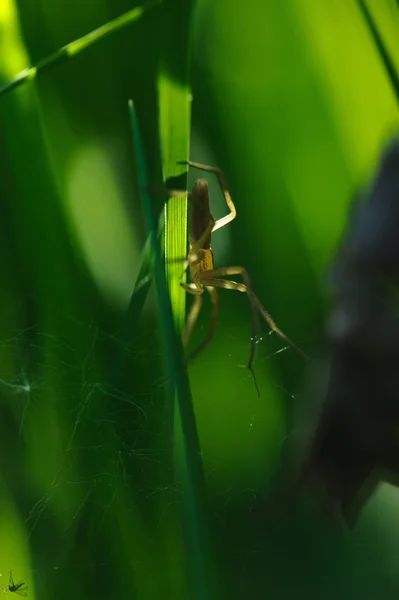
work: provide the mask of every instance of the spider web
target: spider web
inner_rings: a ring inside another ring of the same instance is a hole
[[[84,353],[63,336],[48,333],[35,326],[23,329],[2,342],[0,352],[9,359],[0,370],[0,395],[3,417],[3,477],[2,486],[15,513],[15,522],[8,528],[3,525],[0,546],[3,581],[6,589],[9,571],[13,571],[15,581],[20,581],[27,573],[31,597],[34,580],[45,592],[64,584],[67,575],[69,593],[73,593],[80,577],[93,581],[100,571],[116,573],[118,565],[111,550],[112,544],[129,553],[131,567],[136,574],[161,547],[168,553],[168,538],[180,528],[181,485],[174,478],[172,451],[169,446],[170,426],[166,397],[168,381],[160,365],[162,357],[155,324],[145,323],[134,344],[122,344],[105,330],[71,321],[71,326],[87,341]],[[222,318],[216,348],[190,369],[199,429],[203,442],[203,459],[214,518],[222,529],[228,526],[230,516],[243,507],[249,512],[256,508],[261,477],[259,468],[248,474],[248,461],[266,455],[270,448],[270,441],[260,443],[261,432],[270,418],[267,395],[270,386],[292,402],[296,395],[287,391],[282,381],[270,383],[260,371],[270,358],[262,345],[268,341],[259,339],[259,357],[256,364],[265,397],[261,403],[256,394],[251,375],[238,364],[237,356],[246,356],[249,340],[245,327],[225,325]],[[246,404],[235,402],[237,414],[226,428],[225,437],[207,426],[210,420],[215,424],[227,410],[233,416],[231,391],[218,407],[208,403],[218,372],[214,377],[210,364],[238,382],[238,395],[247,394]],[[109,376],[106,358],[111,348],[118,348],[130,367],[124,380]],[[241,456],[231,457],[231,446],[238,431],[242,439]],[[159,588],[168,585],[167,569],[160,574]],[[99,577],[105,590],[112,585],[109,574]],[[130,548],[130,531],[135,531],[136,547]],[[204,379],[197,370],[205,366],[210,376]],[[281,347],[269,353],[280,361]],[[214,355],[221,352],[226,360],[215,362]],[[229,352],[222,346],[228,342]]]
[[[154,531],[161,526],[162,512],[157,511],[155,504],[148,509],[151,498],[172,493],[174,488],[170,475],[170,450],[163,446],[165,416],[153,419],[155,398],[163,394],[165,379],[161,372],[151,378],[150,385],[140,388],[138,375],[134,393],[128,393],[126,385],[118,386],[101,376],[96,354],[115,341],[95,328],[90,332],[87,352],[81,360],[76,349],[60,337],[40,331],[38,327],[31,327],[2,342],[1,348],[16,368],[3,369],[0,378],[0,394],[3,416],[3,454],[8,456],[3,461],[3,487],[15,504],[17,526],[3,535],[4,545],[2,554],[7,553],[7,560],[2,561],[3,576],[12,568],[17,578],[27,570],[19,555],[29,546],[33,553],[40,552],[45,558],[47,571],[61,571],[65,569],[65,542],[73,543],[84,523],[89,523],[96,535],[106,538],[110,519],[115,518],[115,507],[123,501],[131,503],[129,511],[154,511],[159,522]],[[122,350],[138,364],[144,362],[156,364],[159,360],[153,348],[154,336],[141,335],[139,351],[127,345]],[[72,549],[67,566],[74,562],[79,570],[108,563],[108,559],[101,560],[80,559]],[[156,533],[147,539],[149,548],[154,542]],[[132,479],[136,485],[132,495]]]
[[[176,550],[176,538],[180,539],[181,484],[175,480],[172,454],[167,442],[170,434],[165,398],[168,381],[159,365],[162,357],[155,324],[150,320],[143,325],[134,344],[122,344],[109,332],[80,323],[76,325],[87,332],[87,347],[82,357],[71,342],[32,326],[3,341],[0,349],[15,366],[15,375],[3,365],[0,382],[3,422],[3,452],[9,459],[2,464],[2,487],[16,513],[10,527],[0,521],[0,545],[3,588],[7,587],[10,569],[16,582],[26,581],[30,598],[37,592],[46,595],[64,586],[60,596],[79,598],[91,594],[101,597],[120,597],[133,588],[122,578],[126,568],[137,589],[162,598],[163,590],[177,589],[167,573],[178,573],[184,549]],[[258,340],[255,369],[262,397],[257,396],[251,376],[243,367],[249,350],[248,323],[244,318],[231,324],[229,315],[223,314],[213,347],[189,368],[209,496],[210,516],[219,551],[234,567],[234,578],[229,567],[225,579],[235,588],[233,597],[243,597],[267,556],[273,569],[266,567],[269,584],[277,585],[279,567],[283,568],[304,534],[300,526],[285,532],[284,522],[270,518],[264,505],[265,485],[279,468],[280,456],[288,436],[292,435],[280,406],[294,407],[304,401],[299,387],[293,392],[284,375],[284,360],[291,360],[292,349],[284,349],[279,339],[267,333]],[[132,366],[126,381],[110,381],[101,356],[116,345]],[[361,565],[368,557],[380,565],[371,537],[363,528],[351,545]],[[146,589],[147,565],[157,565],[159,572],[153,591]],[[308,557],[324,544],[323,533],[316,535]],[[394,554],[385,552],[391,575],[395,579]],[[207,315],[199,325],[199,336],[204,333]],[[306,576],[297,574],[298,582]]]

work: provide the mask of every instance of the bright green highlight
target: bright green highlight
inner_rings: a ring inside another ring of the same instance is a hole
[[[0,5],[0,73],[2,77],[12,77],[13,73],[23,68],[28,63],[28,57],[21,40],[21,34],[18,15],[14,0],[1,0]]]
[[[188,88],[171,79],[165,72],[161,72],[158,85],[160,110],[160,124],[163,173],[165,182],[169,177],[179,176],[188,168],[177,163],[188,159],[188,151],[190,108],[190,97]],[[185,314],[186,295],[179,284],[184,281],[183,262],[187,252],[187,201],[182,197],[169,198],[165,206],[165,250],[167,275],[176,326],[181,330],[184,324]]]

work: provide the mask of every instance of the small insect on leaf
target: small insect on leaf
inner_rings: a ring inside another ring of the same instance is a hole
[[[9,581],[8,585],[3,588],[3,591],[15,593],[21,596],[27,596],[27,592],[25,591],[29,588],[26,585],[25,580],[21,580],[21,581],[16,583],[13,578],[12,573],[12,571],[10,571]]]

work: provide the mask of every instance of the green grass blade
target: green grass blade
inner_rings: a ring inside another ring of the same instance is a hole
[[[369,9],[365,0],[358,0],[359,7],[368,26],[379,53],[388,75],[397,99],[399,102],[399,78],[397,70],[393,61],[385,45],[382,37]]]
[[[187,549],[187,558],[190,570],[192,586],[192,597],[201,600],[212,598],[211,586],[210,554],[205,533],[205,484],[200,451],[200,447],[187,372],[179,335],[176,330],[162,256],[161,248],[158,242],[158,226],[149,193],[149,186],[135,109],[133,104],[130,100],[129,107],[134,146],[137,163],[139,188],[144,210],[145,223],[151,243],[153,255],[153,276],[159,301],[161,330],[165,346],[171,401],[176,397],[178,403],[183,435],[182,443],[185,468],[179,470],[182,486],[182,501],[185,518]]]
[[[178,165],[178,161],[186,161],[189,157],[190,122],[191,104],[190,69],[192,19],[195,1],[189,0],[183,3],[178,0],[169,0],[164,5],[167,10],[164,15],[165,23],[165,33],[159,71],[158,85],[162,166],[164,182],[177,177],[185,190],[187,186],[186,168]],[[187,202],[183,197],[169,198],[165,208],[165,253],[167,269],[167,277],[175,322],[178,329],[182,329],[185,319],[186,296],[182,294],[180,284],[182,277],[181,260],[187,255]],[[173,43],[174,38],[178,38],[178,43]]]
[[[176,163],[188,159],[189,148],[190,104],[188,86],[175,81],[165,71],[159,78],[160,122],[163,173],[165,182],[170,178],[178,178],[183,182],[186,189],[187,176],[186,176],[187,168]],[[187,255],[187,200],[182,197],[172,197],[165,205],[165,251],[167,275],[175,323],[178,329],[182,330],[185,319],[186,296],[182,291],[180,284],[182,280],[182,259]]]
[[[49,56],[38,62],[35,66],[25,69],[9,82],[0,88],[0,96],[12,90],[29,81],[33,80],[40,74],[78,54],[110,35],[131,24],[141,18],[145,12],[161,3],[161,0],[152,0],[142,6],[130,10],[78,39],[67,44]]]

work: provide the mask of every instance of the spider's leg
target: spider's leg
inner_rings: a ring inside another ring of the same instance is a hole
[[[309,360],[308,356],[285,335],[275,322],[268,311],[263,306],[252,289],[251,281],[247,272],[243,267],[236,266],[213,269],[205,274],[199,274],[198,277],[199,281],[204,285],[214,285],[210,282],[205,284],[205,279],[209,280],[215,278],[233,275],[240,275],[244,278],[245,285],[240,283],[232,282],[227,280],[223,280],[226,284],[224,289],[236,289],[237,291],[246,292],[252,306],[256,307],[256,308],[266,321],[272,331],[273,331],[282,339],[297,351],[304,359]]]
[[[181,282],[180,285],[186,292],[192,295],[201,295],[203,292],[203,288],[199,286],[192,282],[190,283],[185,283]]]
[[[191,249],[190,248],[190,252],[187,257],[188,258],[175,259],[171,262],[175,263],[179,263],[183,262],[184,264],[183,270],[180,274],[179,279],[183,278],[185,272],[189,267],[194,266],[200,262],[201,260],[201,249],[200,249],[196,252],[195,252]]]
[[[264,307],[261,303],[256,295],[251,291],[249,296],[252,296],[252,301],[257,308],[260,313],[264,318],[268,324],[271,330],[273,331],[307,361],[310,360],[308,355],[303,351],[289,338],[284,334],[282,330],[278,327],[268,311]]]
[[[231,213],[220,219],[215,222],[211,231],[213,232],[222,227],[226,225],[233,220],[236,216],[236,209],[232,199],[228,188],[227,181],[224,175],[223,171],[215,167],[198,163],[191,161],[183,161],[178,164],[186,164],[194,168],[216,174],[218,178],[220,186],[221,186],[226,203]]]
[[[197,274],[198,282],[205,286],[213,286],[217,288],[231,289],[246,293],[250,302],[252,315],[252,329],[251,350],[248,364],[248,368],[251,372],[254,378],[255,383],[259,396],[259,391],[252,367],[255,351],[256,337],[258,330],[258,322],[257,311],[263,316],[270,328],[286,342],[290,345],[305,359],[309,360],[306,354],[300,349],[279,329],[269,313],[268,313],[252,290],[251,282],[247,272],[243,267],[235,266],[230,267],[218,268]],[[231,275],[240,275],[243,277],[245,284],[219,278]]]
[[[202,306],[203,296],[202,298],[202,293],[195,293],[195,297],[186,321],[183,332],[182,337],[182,341],[184,348],[188,345],[190,338],[198,317],[198,315]]]
[[[259,388],[256,379],[252,366],[255,354],[256,344],[256,338],[259,332],[259,323],[258,312],[255,306],[250,301],[252,321],[252,330],[250,354],[247,366],[248,370],[251,372],[258,395],[260,396]],[[205,279],[201,278],[201,283],[208,288],[208,287],[212,286],[216,288],[226,289],[230,289],[246,293],[248,293],[247,287],[243,284],[229,280],[219,279],[215,277],[209,277],[209,273],[214,273],[221,269],[216,269],[212,271],[205,272],[202,274],[208,278]]]
[[[209,329],[207,336],[203,342],[189,355],[187,360],[191,360],[200,354],[212,341],[214,337],[215,332],[219,313],[219,297],[216,290],[212,284],[206,287],[206,288],[210,296],[213,305],[212,310]],[[191,315],[190,312],[189,319]],[[199,315],[197,314],[195,318]]]

